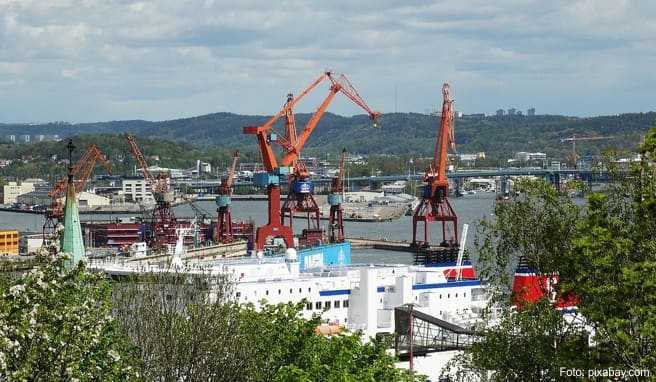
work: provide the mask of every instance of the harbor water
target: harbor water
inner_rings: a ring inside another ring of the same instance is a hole
[[[465,223],[470,225],[467,241],[467,246],[473,261],[477,260],[473,249],[473,245],[477,224],[483,218],[491,218],[495,197],[495,193],[480,193],[450,199],[453,207],[458,215],[460,227]],[[361,222],[349,221],[345,222],[345,229],[347,236],[410,242],[412,238],[412,216],[403,216],[397,220],[381,222]],[[43,215],[0,211],[0,229],[17,229],[23,232],[41,232],[43,221]],[[383,251],[367,249],[363,250],[354,249],[352,255],[352,263],[403,263],[408,264],[413,261],[412,254],[392,251]],[[234,220],[254,220],[257,225],[266,223],[267,205],[266,201],[233,201],[232,215]],[[116,219],[123,217],[130,217],[130,215],[95,215],[82,214],[80,220],[85,221]],[[215,220],[216,217],[216,205],[210,201],[200,201],[195,204]],[[194,210],[188,205],[181,205],[173,208],[177,216],[194,216]],[[294,230],[299,233],[305,227],[304,220],[294,220]],[[437,242],[438,223],[432,223],[435,228],[432,242]],[[328,221],[322,220],[321,225],[326,226]]]

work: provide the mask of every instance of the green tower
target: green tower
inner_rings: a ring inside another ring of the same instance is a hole
[[[61,252],[69,255],[70,259],[66,263],[70,269],[77,264],[85,253],[85,251],[77,203],[72,171],[72,152],[75,147],[70,139],[67,146],[69,153],[68,181],[66,199],[64,214],[64,229],[61,241]]]

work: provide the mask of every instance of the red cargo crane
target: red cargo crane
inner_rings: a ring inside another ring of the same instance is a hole
[[[218,195],[216,199],[218,220],[217,221],[216,241],[226,244],[234,241],[231,212],[231,198],[233,191],[234,179],[237,165],[239,158],[239,150],[234,153],[232,164],[228,170],[226,176],[221,180],[221,184],[218,188]]]
[[[74,179],[75,192],[77,194],[84,190],[98,161],[104,168],[111,175],[112,169],[105,155],[95,144],[91,144],[71,169]],[[56,222],[63,218],[63,204],[61,200],[64,198],[68,185],[68,175],[57,181],[47,195],[52,199],[50,206],[46,210],[43,228],[44,239],[46,234],[54,232]]]
[[[343,149],[340,158],[338,172],[332,179],[331,184],[331,194],[328,195],[328,201],[330,206],[329,223],[329,241],[332,243],[343,242],[345,237],[344,233],[343,214],[342,201],[343,203],[344,181],[344,176],[345,162],[347,155],[346,149]]]
[[[443,103],[440,128],[437,133],[437,137],[433,159],[427,169],[423,178],[425,184],[422,193],[420,202],[413,214],[413,237],[412,246],[419,247],[429,247],[429,241],[428,225],[432,222],[442,222],[442,246],[458,247],[458,227],[457,216],[448,199],[449,185],[446,172],[447,168],[447,151],[450,146],[453,150],[455,145],[453,124],[454,120],[453,101],[450,95],[450,86],[445,83],[442,88]],[[418,222],[423,222],[423,240],[418,240],[417,235]],[[447,226],[447,222],[451,227]]]
[[[319,209],[312,195],[313,188],[309,178],[309,173],[303,164],[298,160],[302,149],[335,96],[340,93],[365,110],[374,122],[374,128],[379,114],[370,109],[344,74],[337,77],[331,71],[326,71],[297,96],[288,95],[287,101],[282,109],[261,126],[248,126],[243,129],[244,134],[254,134],[258,140],[264,167],[266,173],[256,174],[255,183],[267,187],[268,203],[268,224],[258,227],[256,235],[256,246],[258,250],[263,250],[267,237],[282,237],[289,249],[294,246],[291,220],[295,212],[306,212],[308,217],[308,228],[319,229]],[[293,111],[294,106],[309,93],[325,80],[330,81],[329,93],[312,116],[301,133],[297,136]],[[280,176],[289,176],[290,193],[285,203],[284,210],[280,206]],[[279,136],[271,131],[274,125],[284,115],[286,120],[286,136]],[[277,143],[282,149],[282,159],[278,161],[271,143]],[[283,214],[290,217],[289,225],[285,225]]]
[[[176,233],[177,221],[171,207],[173,200],[173,195],[169,189],[169,180],[166,174],[160,173],[156,179],[148,169],[147,163],[138,145],[134,136],[126,133],[125,137],[129,145],[131,151],[134,157],[141,169],[145,180],[151,188],[156,204],[152,214],[152,237],[149,241],[150,247],[162,247],[168,244],[174,244],[177,239]]]

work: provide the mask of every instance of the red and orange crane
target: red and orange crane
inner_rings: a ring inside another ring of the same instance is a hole
[[[343,211],[342,204],[343,200],[345,163],[347,155],[346,149],[343,149],[340,158],[338,171],[331,181],[331,194],[328,195],[328,201],[330,206],[329,221],[329,241],[332,243],[343,242],[345,238],[343,219]]]
[[[95,144],[91,144],[77,162],[72,167],[71,171],[74,178],[75,193],[77,194],[84,190],[98,161],[110,175],[112,171],[112,168],[103,152]],[[48,195],[52,200],[50,205],[46,211],[43,229],[44,239],[46,234],[54,232],[57,222],[62,219],[64,215],[62,199],[64,198],[68,185],[68,175],[57,181],[49,192]]]
[[[147,163],[138,145],[134,136],[126,133],[125,137],[129,145],[131,151],[135,159],[141,168],[145,181],[150,187],[156,203],[152,216],[152,236],[149,241],[150,247],[162,247],[168,244],[174,244],[177,239],[176,235],[177,221],[172,209],[173,195],[169,189],[169,180],[167,175],[163,173],[158,174],[157,179],[152,175],[148,169]]]
[[[233,224],[231,214],[231,198],[233,191],[234,180],[238,161],[239,159],[239,150],[234,153],[232,164],[228,170],[226,176],[221,180],[221,184],[218,188],[218,195],[216,198],[218,220],[217,220],[216,241],[226,244],[231,242],[234,240],[233,231]]]
[[[266,173],[257,173],[254,180],[257,184],[267,188],[268,202],[268,223],[258,228],[256,235],[256,250],[263,250],[267,238],[278,237],[283,239],[288,248],[294,247],[292,221],[295,212],[306,212],[308,217],[308,229],[313,221],[314,227],[318,230],[320,212],[317,204],[312,195],[313,188],[306,168],[299,160],[301,151],[323,115],[337,94],[341,93],[357,105],[364,109],[377,127],[377,120],[380,114],[370,109],[344,74],[337,77],[330,71],[326,71],[297,96],[289,95],[283,108],[261,126],[248,126],[243,129],[244,134],[256,135]],[[301,133],[297,135],[293,109],[297,103],[324,81],[330,81],[329,93],[309,120]],[[289,185],[290,191],[283,210],[280,205],[280,181],[282,176],[289,176]],[[286,130],[285,136],[279,136],[272,131],[274,124],[284,115]],[[272,143],[279,145],[282,149],[282,158],[278,161]],[[290,218],[289,225],[285,225],[283,213]]]
[[[457,216],[449,201],[449,183],[447,177],[447,156],[449,147],[455,148],[454,131],[454,117],[453,102],[451,98],[449,85],[445,83],[442,88],[443,102],[440,127],[437,133],[437,138],[433,158],[427,169],[423,178],[425,184],[422,193],[420,202],[413,214],[413,238],[412,245],[416,247],[429,247],[429,232],[428,227],[431,222],[442,222],[442,239],[441,246],[458,247],[458,221]],[[418,222],[423,222],[423,239],[417,239]]]

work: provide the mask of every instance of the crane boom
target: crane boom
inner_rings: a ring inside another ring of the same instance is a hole
[[[297,160],[306,142],[335,96],[340,92],[367,112],[372,120],[376,121],[380,114],[374,111],[365,103],[346,76],[342,74],[338,78],[334,78],[334,72],[326,71],[297,96],[287,101],[282,109],[261,126],[248,126],[243,128],[244,134],[256,134],[259,144],[265,168],[269,173],[280,167],[267,134],[281,117],[291,114],[294,106],[321,83],[328,78],[331,82],[331,86],[327,96],[308,122],[301,134],[297,136],[296,142],[291,139],[282,139],[278,138],[275,142],[281,145],[285,152],[280,164],[284,167],[288,166]],[[290,126],[289,119],[286,126]],[[285,134],[291,137],[294,134]]]
[[[112,169],[105,155],[95,144],[91,144],[75,164],[72,168],[72,173],[76,180],[75,185],[76,193],[78,193],[84,189],[92,171],[98,161],[99,161],[109,174],[111,174]],[[68,183],[67,176],[58,181],[49,192],[48,194],[51,198],[56,199],[62,197],[65,193]]]
[[[234,180],[237,166],[239,159],[239,155],[240,155],[239,151],[235,151],[233,156],[233,160],[231,166],[228,170],[227,175],[224,182],[222,182],[222,188],[228,192],[225,194],[232,194],[232,188],[234,184]]]
[[[450,89],[449,85],[445,83],[442,88],[443,102],[440,128],[436,142],[432,164],[433,168],[427,171],[427,177],[433,177],[432,185],[433,193],[438,186],[446,186],[448,191],[448,182],[446,172],[448,155],[447,154],[448,147],[453,145],[453,111],[452,107],[453,101],[450,95]]]
[[[126,133],[125,137],[129,145],[131,151],[134,157],[141,169],[145,180],[152,187],[156,182],[154,178],[150,172],[149,172],[147,163],[138,145],[134,136],[130,134]]]
[[[337,194],[343,192],[344,188],[345,161],[347,156],[347,150],[344,148],[341,153],[339,164],[338,171],[336,175],[333,179],[331,183],[331,192]]]

